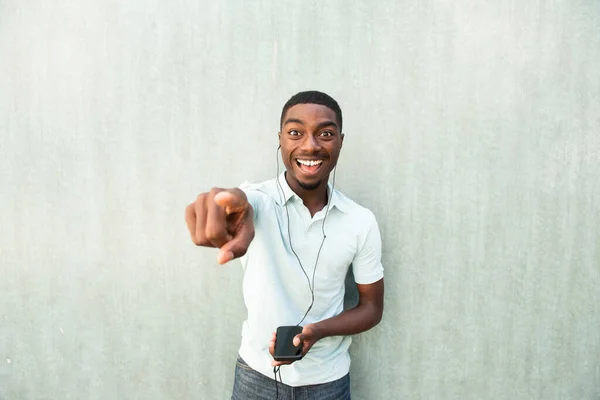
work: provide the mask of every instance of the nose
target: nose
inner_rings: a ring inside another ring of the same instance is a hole
[[[308,153],[315,153],[321,150],[321,145],[319,141],[315,135],[312,135],[308,134],[310,135],[305,135],[305,138],[302,145],[302,150]]]

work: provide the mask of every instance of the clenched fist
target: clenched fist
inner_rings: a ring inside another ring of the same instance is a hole
[[[198,196],[195,202],[186,207],[185,218],[192,240],[198,246],[212,247],[220,249],[217,260],[220,265],[244,255],[254,237],[253,210],[244,192],[238,188],[230,189],[212,188],[209,192],[203,193]]]

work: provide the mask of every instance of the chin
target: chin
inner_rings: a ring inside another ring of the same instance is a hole
[[[318,180],[317,182],[310,182],[312,183],[304,182],[298,180],[298,184],[301,185],[299,186],[306,190],[314,190],[318,188],[321,184],[322,180]]]
[[[302,179],[305,178],[297,175],[298,174],[293,173],[291,175],[293,179],[302,189],[307,190],[314,190],[318,188],[322,183],[324,178],[320,177],[314,177],[314,179],[309,179],[311,180]]]

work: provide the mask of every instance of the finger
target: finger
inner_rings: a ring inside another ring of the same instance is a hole
[[[269,351],[271,355],[272,356],[274,357],[275,346],[276,340],[276,335],[277,334],[273,333],[269,342]]]
[[[304,355],[306,355],[311,348],[312,346],[312,344],[307,341],[305,341],[303,342],[302,353]]]
[[[254,228],[251,215],[245,223],[241,226],[235,237],[222,246],[217,259],[220,264],[223,264],[228,262],[235,258],[238,258],[245,255],[250,244],[254,237]]]
[[[273,361],[272,364],[272,366],[274,366],[289,365],[293,363],[293,361]]]
[[[231,261],[236,258],[234,253],[231,251],[225,250],[222,248],[217,256],[217,260],[218,264],[222,265],[227,263]]]
[[[237,212],[244,211],[248,206],[248,202],[247,197],[243,191],[239,189],[235,188],[236,189],[227,189],[221,191],[215,195],[214,200],[218,205],[224,208],[227,215]]]
[[[206,238],[205,234],[206,212],[206,197],[204,194],[200,194],[194,204],[194,209],[196,221],[195,232],[195,236],[196,244],[202,246],[207,246],[211,247],[210,242]]]
[[[190,233],[191,239],[194,244],[199,245],[199,243],[196,238],[196,216],[194,208],[194,203],[191,203],[186,207],[185,212],[185,218],[189,233]]]
[[[206,205],[207,213],[205,231],[206,239],[215,247],[220,248],[233,237],[227,232],[227,223],[225,211],[223,207],[219,205],[214,201],[214,196],[219,193],[214,193],[219,189],[211,189],[211,194],[207,196]]]

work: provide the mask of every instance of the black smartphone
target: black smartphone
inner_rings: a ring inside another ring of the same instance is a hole
[[[277,328],[274,359],[277,361],[293,361],[302,359],[302,342],[298,346],[294,346],[293,341],[294,337],[302,332],[302,326],[281,326]]]

